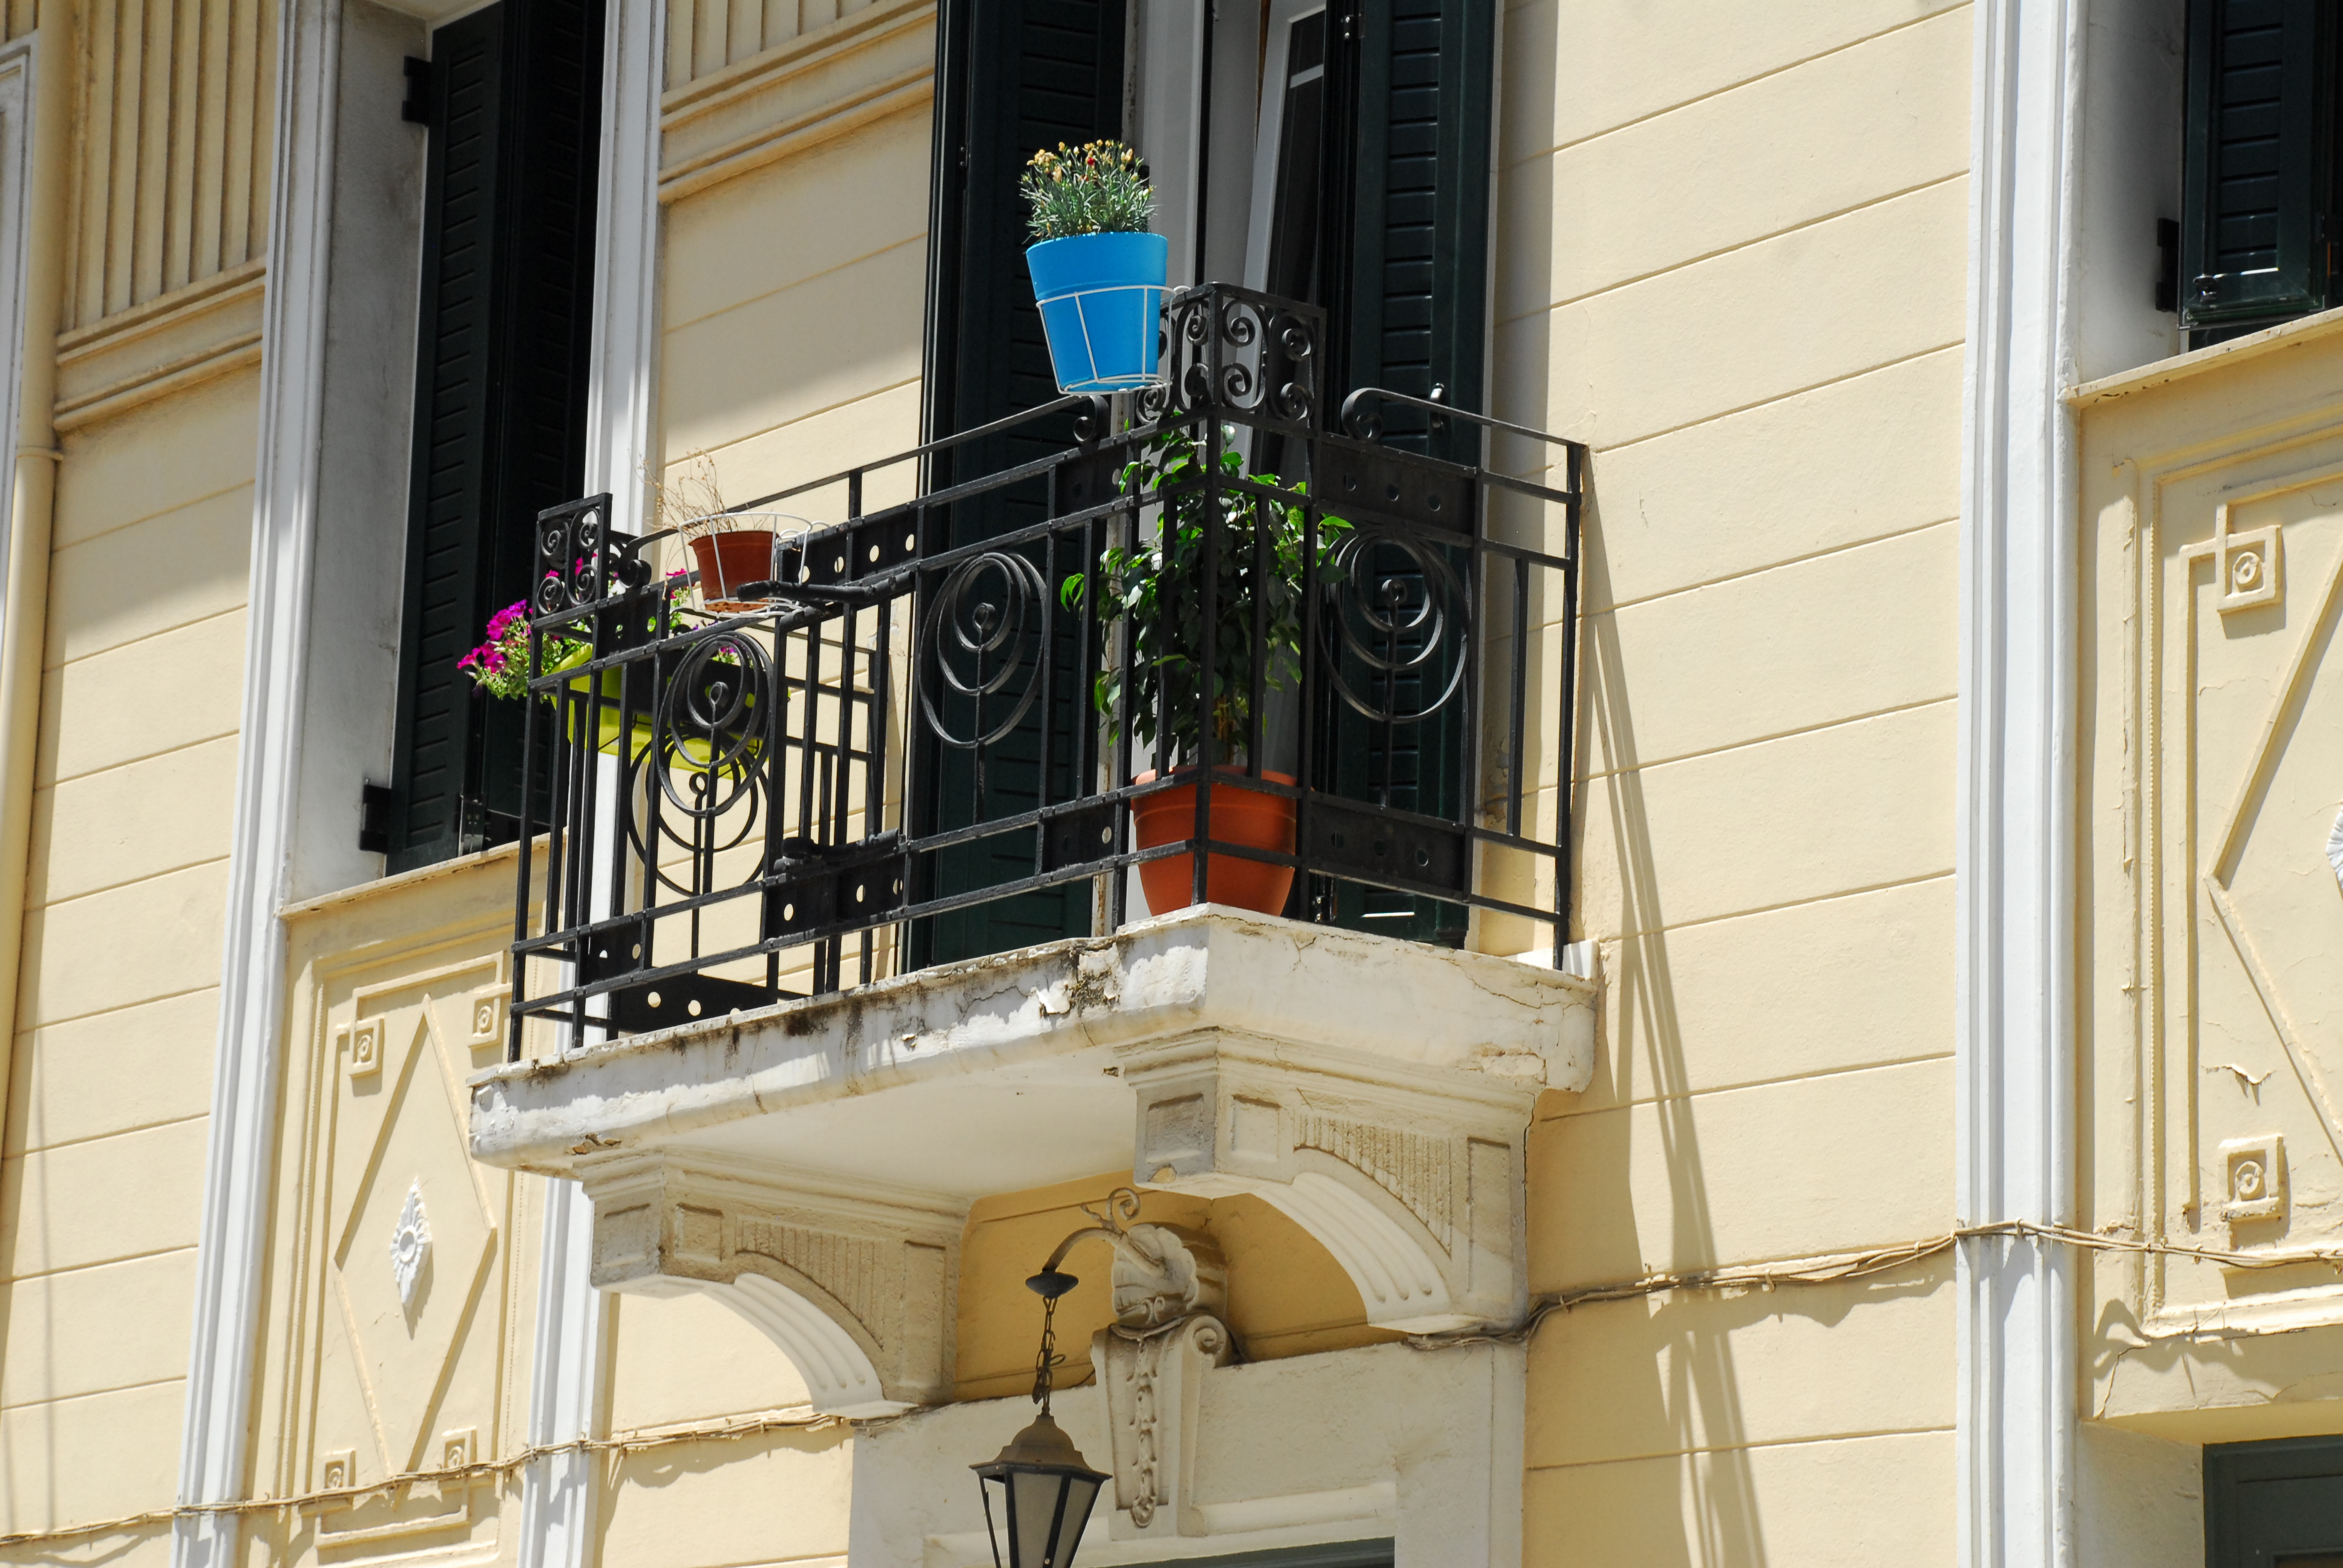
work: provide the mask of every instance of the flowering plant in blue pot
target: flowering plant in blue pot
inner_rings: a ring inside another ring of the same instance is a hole
[[[1152,192],[1135,151],[1118,142],[1104,141],[1038,152],[1027,166],[1021,189],[1030,206],[1028,262],[1060,388],[1068,394],[1131,391],[1157,381],[1158,318],[1168,272],[1168,241],[1148,230],[1152,216]]]

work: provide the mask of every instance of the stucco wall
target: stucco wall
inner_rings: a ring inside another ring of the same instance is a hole
[[[1911,0],[1806,0],[1765,7],[1532,1],[1505,12],[1493,410],[1593,444],[1583,702],[1582,935],[1600,942],[1604,1020],[1595,1085],[1581,1097],[1547,1096],[1531,1141],[1533,1289],[1565,1292],[1664,1269],[1754,1261],[1910,1241],[1949,1230],[1953,1198],[1952,897],[1958,482],[1971,27],[1967,8]],[[1541,1329],[1530,1362],[1525,1536],[1529,1563],[1950,1562],[1953,1547],[1954,1302],[1947,1259],[1864,1283],[1729,1296],[1685,1292],[1574,1310]]]
[[[7,1528],[36,1528],[169,1506],[175,1489],[220,970],[220,942],[240,697],[257,378],[246,370],[65,435],[56,507],[22,987],[0,1198],[0,1270],[6,1273],[5,1361],[0,1363],[0,1464]],[[161,1534],[148,1532],[138,1550],[166,1551]]]

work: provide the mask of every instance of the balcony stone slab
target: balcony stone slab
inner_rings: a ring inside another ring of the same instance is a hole
[[[862,1412],[932,1402],[950,1382],[950,1281],[956,1275],[957,1216],[976,1198],[1129,1169],[1136,1184],[1212,1195],[1254,1192],[1300,1222],[1344,1266],[1376,1325],[1422,1332],[1508,1322],[1524,1310],[1523,1133],[1539,1092],[1584,1088],[1594,1061],[1594,999],[1591,982],[1515,961],[1206,906],[1081,939],[921,970],[851,992],[782,1004],[480,1073],[472,1080],[471,1149],[484,1162],[580,1180],[597,1205],[596,1281],[614,1290],[709,1289],[759,1323],[800,1367],[824,1407]],[[887,1302],[883,1323],[849,1307],[850,1298]]]

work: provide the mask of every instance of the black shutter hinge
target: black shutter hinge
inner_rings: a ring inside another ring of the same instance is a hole
[[[409,56],[403,61],[406,90],[401,107],[401,118],[406,122],[428,126],[431,121],[432,65],[430,60]]]
[[[394,791],[388,787],[362,782],[358,849],[366,853],[387,853],[390,847],[390,833],[394,804]]]
[[[2170,314],[2178,310],[2180,225],[2174,219],[2158,219],[2156,227],[2157,245],[2159,252],[2159,268],[2154,297],[2155,309]]]

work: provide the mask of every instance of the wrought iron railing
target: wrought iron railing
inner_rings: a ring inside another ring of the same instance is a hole
[[[1214,284],[1167,301],[1165,384],[1115,403],[1075,398],[745,504],[738,511],[837,509],[844,520],[785,544],[773,580],[725,590],[746,613],[699,610],[689,574],[656,578],[639,538],[611,530],[607,496],[549,510],[539,518],[510,1051],[531,1018],[561,1021],[573,1043],[864,983],[1001,940],[1018,914],[1102,930],[1139,913],[1131,870],[1168,862],[1185,898],[1202,901],[1223,869],[1257,866],[1291,878],[1286,914],[1463,941],[1474,920],[1526,922],[1515,949],[1566,941],[1572,883],[1569,817],[1584,447],[1432,402],[1366,387],[1332,412],[1318,383],[1323,318],[1314,308]],[[1559,487],[1418,454],[1383,437],[1383,410],[1433,427],[1526,437],[1558,448]],[[1074,444],[962,478],[950,466],[1072,414]],[[1231,810],[1290,801],[1291,847],[1236,842]],[[1174,840],[1140,846],[1132,809],[1179,801]],[[865,498],[892,476],[907,497],[866,512]]]

